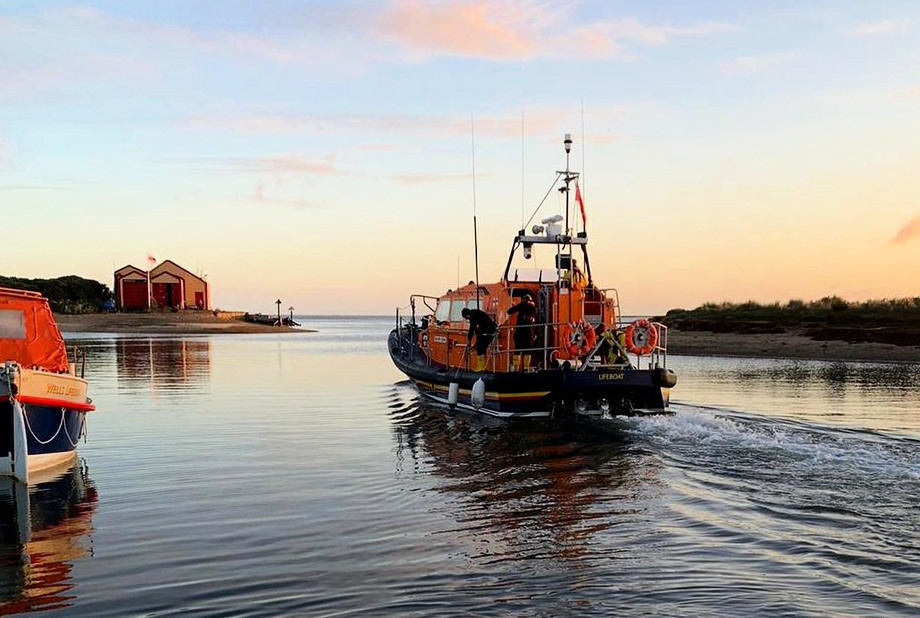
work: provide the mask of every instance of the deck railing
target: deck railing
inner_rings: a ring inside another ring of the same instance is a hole
[[[658,332],[658,341],[649,354],[640,356],[628,352],[617,335],[626,329],[627,323],[622,323],[607,328],[607,333],[598,336],[592,349],[586,354],[571,358],[560,358],[561,347],[556,344],[556,333],[569,325],[564,322],[537,323],[531,326],[532,335],[536,341],[533,346],[525,348],[515,348],[513,336],[516,325],[509,320],[498,326],[497,333],[486,354],[487,366],[497,371],[511,371],[515,366],[515,357],[530,356],[531,368],[537,366],[547,368],[568,364],[571,369],[579,371],[606,368],[639,368],[646,363],[650,367],[666,368],[668,329],[666,325],[656,322],[652,323]],[[416,321],[415,305],[397,311],[397,330],[400,347],[415,361],[418,350],[422,352],[428,364],[432,364],[430,341],[418,335],[428,332],[428,326],[434,323],[434,316],[427,315]],[[448,343],[447,366],[452,369],[469,369],[473,366],[470,349],[475,344],[466,342],[468,327],[439,326],[438,333],[446,336]]]

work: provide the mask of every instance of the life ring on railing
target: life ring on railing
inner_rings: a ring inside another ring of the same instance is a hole
[[[577,323],[567,323],[563,328],[563,335],[564,347],[567,352],[573,356],[578,357],[588,354],[594,347],[596,343],[596,334],[594,328],[588,323],[584,321]]]
[[[634,354],[639,355],[648,355],[657,347],[659,336],[657,328],[646,319],[639,319],[628,325],[625,332],[625,343],[628,350]]]

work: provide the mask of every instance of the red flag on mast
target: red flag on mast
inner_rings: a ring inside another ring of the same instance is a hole
[[[576,179],[576,185],[575,200],[579,207],[580,211],[583,221],[583,226],[586,227],[586,214],[583,199],[580,191],[580,187]]]

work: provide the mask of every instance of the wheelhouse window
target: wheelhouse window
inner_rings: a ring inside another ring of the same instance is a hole
[[[26,339],[26,333],[25,314],[22,310],[0,309],[0,339],[18,339],[22,340]]]
[[[449,300],[441,300],[438,305],[435,314],[435,318],[436,322],[443,322],[447,321],[450,316],[450,310],[451,304]]]
[[[454,300],[451,304],[450,320],[453,322],[458,322],[463,321],[462,311],[467,305],[467,301],[463,300]]]

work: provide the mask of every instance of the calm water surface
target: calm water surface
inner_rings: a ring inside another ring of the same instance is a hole
[[[390,363],[384,344],[391,318],[301,318],[314,334],[159,337],[83,336],[75,342],[88,349],[92,396],[97,404],[77,468],[52,483],[0,492],[0,614],[24,612],[81,616],[740,616],[917,616],[920,607],[920,366],[672,357],[669,363],[680,375],[674,416],[607,422],[503,422],[445,410],[420,399]]]

